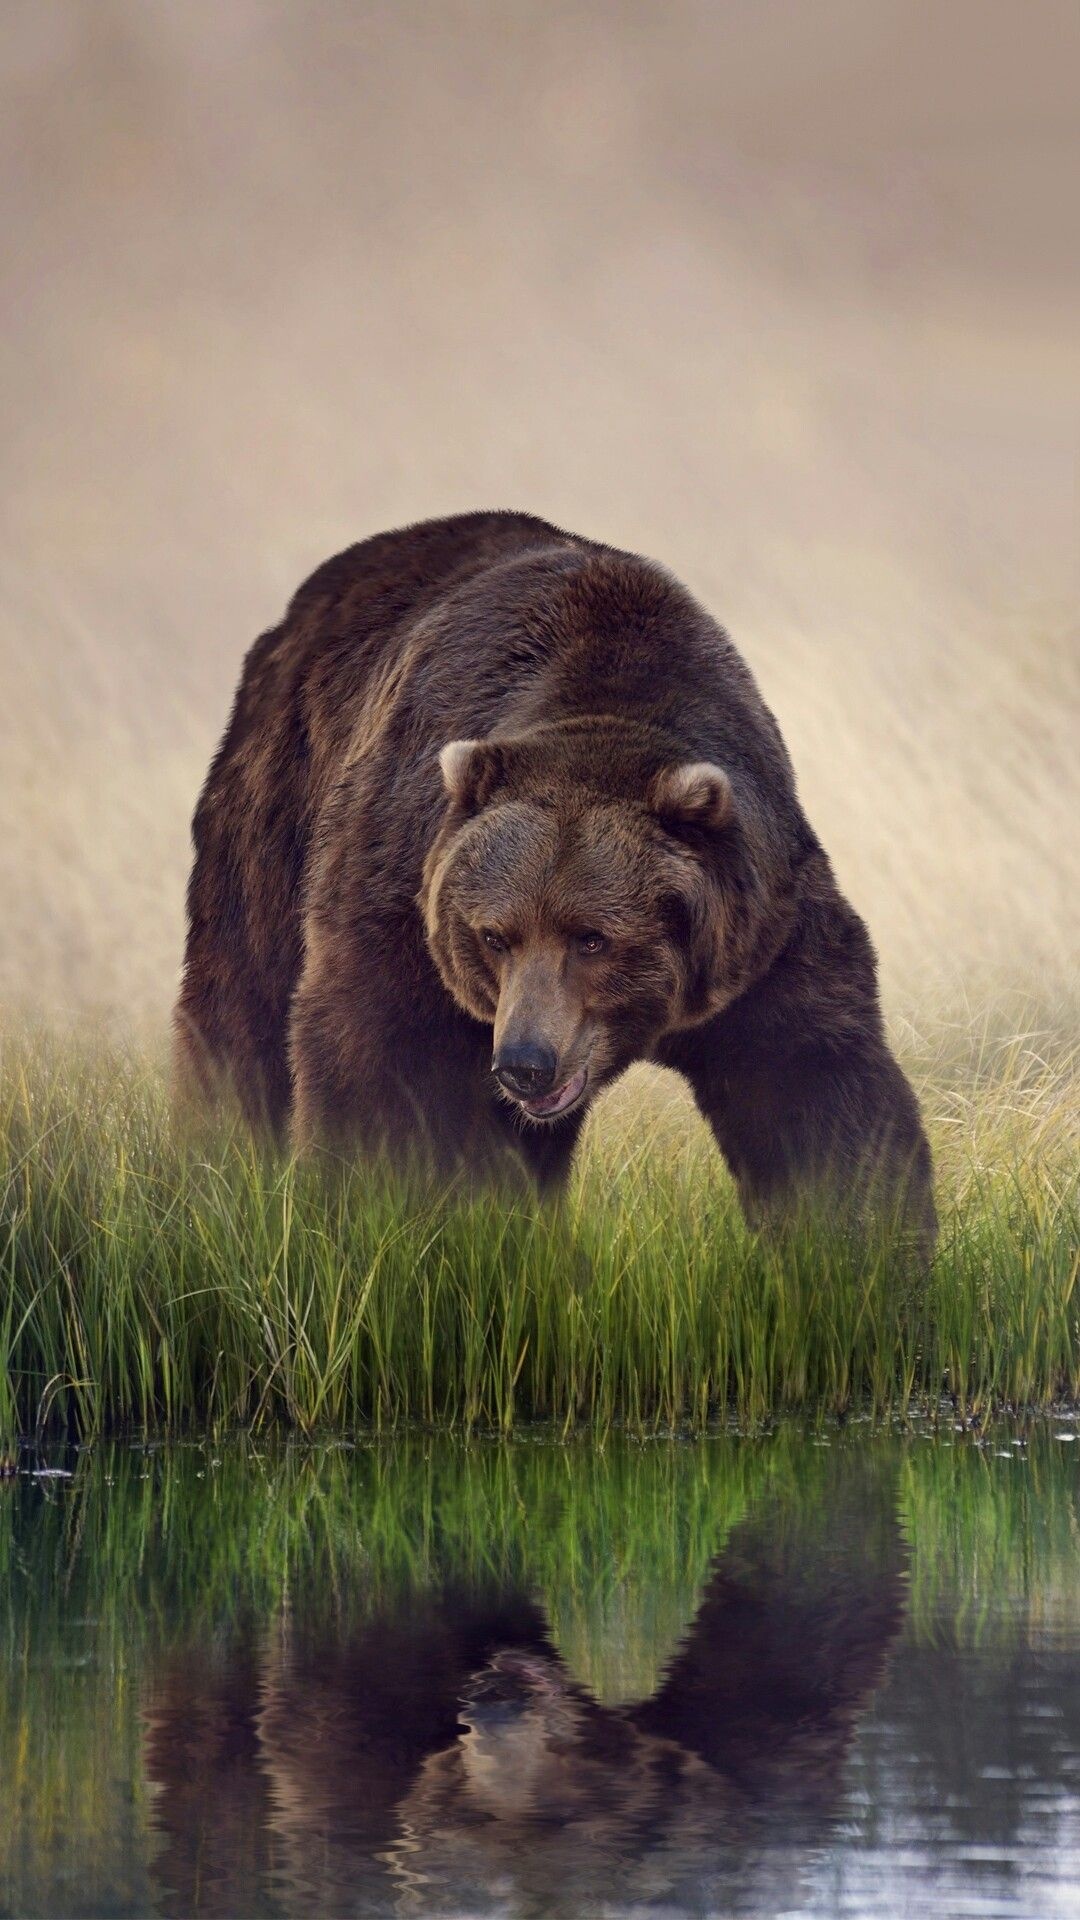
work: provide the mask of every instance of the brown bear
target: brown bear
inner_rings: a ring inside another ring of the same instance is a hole
[[[885,1044],[872,946],[799,805],[789,754],[749,671],[723,630],[662,566],[514,512],[483,512],[434,521],[368,539],[326,563],[299,589],[283,621],[250,649],[230,722],[195,811],[188,940],[175,1028],[182,1080],[202,1093],[230,1082],[249,1119],[297,1142],[371,1151],[484,1174],[515,1150],[542,1187],[565,1176],[588,1103],[633,1061],[651,1061],[681,1072],[713,1129],[751,1220],[782,1216],[808,1194],[861,1209],[871,1192],[926,1242],[933,1233],[930,1159],[914,1095]]]

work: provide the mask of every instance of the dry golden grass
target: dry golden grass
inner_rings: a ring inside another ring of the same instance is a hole
[[[976,0],[913,21],[902,0],[824,0],[803,14],[781,1],[501,7],[380,0],[283,8],[15,3],[0,56],[0,162],[5,174],[0,561],[1,1001],[162,1026],[180,958],[188,819],[248,644],[325,554],[380,527],[476,505],[515,505],[665,560],[732,629],[785,728],[810,815],[878,941],[893,1015],[919,1020],[1019,985],[1044,1014],[1074,989],[1080,931],[1075,359],[1076,263],[1059,237],[1080,192],[1074,8],[997,8],[992,33]]]

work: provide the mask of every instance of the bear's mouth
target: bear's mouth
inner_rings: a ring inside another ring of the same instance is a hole
[[[525,1112],[535,1119],[550,1120],[569,1112],[580,1100],[584,1093],[588,1076],[586,1068],[582,1068],[572,1078],[548,1094],[534,1099],[521,1098],[520,1103]]]

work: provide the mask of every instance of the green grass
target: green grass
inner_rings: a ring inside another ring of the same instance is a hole
[[[573,1192],[558,1212],[505,1196],[433,1195],[362,1167],[330,1182],[317,1169],[266,1156],[239,1131],[202,1152],[178,1138],[169,1123],[164,1080],[152,1064],[121,1049],[15,1034],[0,1043],[0,1435],[63,1419],[85,1435],[129,1425],[220,1427],[283,1420],[304,1431],[414,1422],[506,1431],[526,1420],[699,1429],[728,1410],[749,1421],[787,1410],[837,1411],[857,1403],[893,1413],[948,1384],[963,1409],[1076,1395],[1080,1384],[1080,1173],[1075,1059],[1061,1052],[1048,1064],[1033,1036],[995,1041],[940,1031],[914,1058],[937,1152],[942,1238],[931,1272],[913,1278],[886,1245],[855,1251],[821,1225],[770,1245],[745,1231],[715,1150],[671,1081],[636,1078],[592,1121]]]

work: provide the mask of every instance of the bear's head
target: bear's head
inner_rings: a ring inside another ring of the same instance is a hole
[[[446,810],[426,863],[420,900],[430,951],[446,986],[460,1007],[493,1027],[493,1070],[504,1093],[534,1122],[549,1124],[571,1113],[634,1060],[646,1058],[663,1035],[710,1018],[747,984],[762,924],[757,874],[730,777],[718,764],[681,757],[662,736],[629,721],[587,718],[539,725],[513,737],[451,741],[440,755]]]

